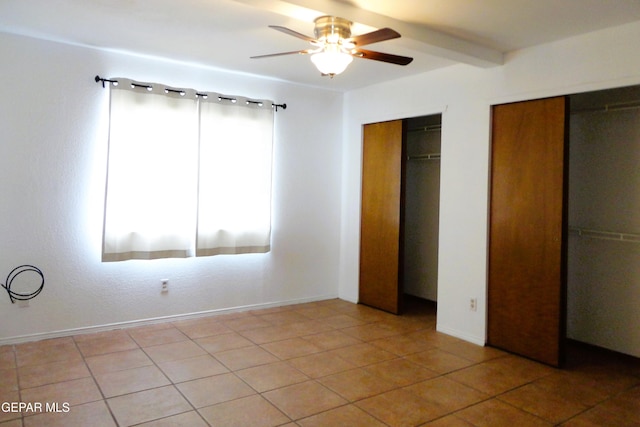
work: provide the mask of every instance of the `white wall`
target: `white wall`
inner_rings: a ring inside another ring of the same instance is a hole
[[[45,273],[45,290],[24,308],[11,304],[7,295],[0,291],[0,344],[54,335],[64,331],[231,308],[337,297],[340,235],[341,137],[343,95],[244,75],[234,75],[217,70],[0,34],[0,219],[0,282],[17,265],[34,264]],[[102,263],[100,257],[107,143],[108,92],[92,80],[97,73],[104,77],[120,77],[273,100],[289,106],[276,114],[274,158],[272,252],[264,254]],[[169,294],[159,292],[162,278],[169,278]]]
[[[488,178],[490,139],[490,105],[640,83],[640,57],[637,53],[637,42],[640,38],[640,22],[511,53],[504,66],[487,69],[479,69],[462,65],[447,68],[350,92],[345,97],[344,161],[343,165],[344,187],[342,214],[342,252],[340,272],[340,296],[356,302],[358,293],[358,265],[359,215],[362,124],[400,118],[442,113],[442,144],[438,308],[437,329],[481,345],[485,342],[486,328]],[[478,297],[478,312],[469,311],[469,297]]]

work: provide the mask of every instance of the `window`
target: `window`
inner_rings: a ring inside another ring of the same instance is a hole
[[[268,252],[270,248],[270,211],[273,115],[271,103],[201,93],[191,90],[172,90],[159,85],[137,84],[125,79],[117,79],[119,85],[111,86],[108,170],[104,218],[103,261],[110,261]]]

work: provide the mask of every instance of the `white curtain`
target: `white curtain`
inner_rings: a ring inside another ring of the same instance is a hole
[[[221,101],[214,94],[206,101],[192,89],[182,93],[166,91],[158,85],[147,85],[154,90],[131,85],[119,78],[120,85],[111,89],[109,148],[103,243],[103,261],[197,256],[270,251],[270,205],[273,110],[252,103]]]
[[[213,255],[225,253],[269,252],[270,246],[271,158],[272,154],[273,112],[269,108],[248,108],[237,103],[231,106],[213,102],[203,102],[201,106],[200,127],[200,172],[197,243],[197,255]]]

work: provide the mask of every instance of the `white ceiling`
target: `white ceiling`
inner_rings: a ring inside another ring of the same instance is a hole
[[[640,20],[640,0],[315,0],[0,0],[0,31],[99,48],[161,57],[240,72],[267,76],[282,80],[338,90],[348,90],[459,63],[482,67],[500,66],[505,52]],[[369,45],[367,49],[413,57],[414,61],[405,67],[356,58],[344,73],[332,79],[321,76],[306,56],[293,55],[262,59],[248,59],[255,55],[305,49],[310,46],[304,41],[268,28],[267,25],[281,25],[313,37],[313,19],[324,14],[339,16],[354,21],[353,34],[359,34],[388,26],[402,34],[402,38]]]

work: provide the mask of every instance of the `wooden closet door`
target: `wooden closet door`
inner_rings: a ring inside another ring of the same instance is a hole
[[[361,209],[360,269],[359,282],[359,302],[374,307],[397,314],[401,311],[401,272],[403,188],[403,120],[364,125],[363,132],[362,198]]]
[[[564,97],[553,98],[494,106],[492,113],[492,148],[488,306],[488,344],[555,366],[562,364],[565,333],[566,299],[566,184],[566,161],[568,126],[567,114],[568,100]]]

